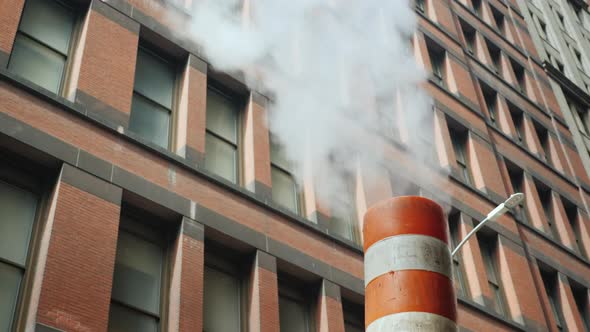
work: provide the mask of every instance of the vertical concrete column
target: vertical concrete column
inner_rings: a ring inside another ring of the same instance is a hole
[[[244,120],[244,144],[243,148],[244,154],[244,181],[248,189],[267,199],[271,199],[271,181],[270,158],[270,149],[269,132],[267,126],[267,121],[266,110],[267,98],[256,92],[252,92],[246,110]]]
[[[206,114],[207,78],[207,63],[192,54],[189,54],[188,66],[187,95],[186,145],[177,147],[183,152],[187,162],[193,166],[202,164],[204,160],[205,146]]]
[[[525,299],[520,296],[525,296],[522,290],[517,289],[523,287],[519,283],[515,282],[521,273],[526,273],[526,266],[522,266],[522,260],[525,256],[524,249],[509,239],[499,234],[498,239],[497,265],[498,275],[501,281],[508,309],[508,316],[523,324],[525,323],[520,301]],[[534,294],[534,288],[532,287],[528,289]],[[518,265],[518,270],[514,267]]]
[[[582,332],[586,330],[585,329],[583,321],[572,293],[571,287],[568,280],[566,276],[561,273],[558,273],[558,289],[559,299],[563,316],[564,322],[563,322],[566,326],[568,331],[578,331]]]
[[[3,0],[0,4],[0,13],[2,13],[0,20],[0,67],[6,68],[13,45],[15,37],[17,31],[25,1],[23,0]]]
[[[365,272],[365,325],[368,332],[407,330],[436,331],[457,331],[457,306],[453,283],[448,226],[441,207],[432,201],[425,198],[413,196],[404,196],[385,201],[373,206],[365,215],[364,228]]]
[[[172,290],[170,301],[171,304],[170,313],[177,312],[176,318],[171,314],[170,318],[174,317],[178,321],[174,322],[170,319],[174,326],[169,326],[171,331],[177,330],[182,332],[197,331],[201,331],[203,327],[203,296],[204,274],[204,230],[203,225],[189,218],[183,217],[181,232],[178,237],[176,259],[178,265],[173,270],[173,281],[176,280],[176,289],[177,295],[172,295]]]
[[[340,287],[337,285],[323,278],[320,291],[318,295],[316,318],[316,332],[344,332],[344,318],[341,300]]]
[[[68,96],[71,100],[75,94],[75,101],[87,106],[89,115],[95,115],[108,120],[117,125],[126,128],[129,122],[134,82],[136,61],[139,38],[139,23],[122,14],[106,4],[96,0],[91,2],[91,9],[84,23],[84,30],[80,38],[78,47],[84,51],[74,54],[74,72],[71,76]]]
[[[66,331],[103,331],[107,329],[113,273],[119,224],[122,190],[115,186],[65,163],[61,171],[49,245],[46,252],[39,252],[44,256],[45,267],[41,282],[41,287],[36,314],[37,322],[50,327]]]
[[[276,265],[276,258],[263,251],[257,250],[251,272],[249,290],[249,303],[247,316],[249,331],[274,332],[278,332],[280,328],[279,322],[278,293],[278,283]]]

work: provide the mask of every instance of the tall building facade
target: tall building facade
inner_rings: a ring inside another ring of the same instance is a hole
[[[336,214],[316,199],[312,180],[297,186],[293,168],[264,125],[269,101],[262,93],[248,90],[239,75],[216,72],[201,55],[199,47],[174,33],[165,10],[189,16],[190,0],[169,5],[141,0],[2,0],[0,8],[0,331],[364,331],[364,293],[361,224],[365,210],[382,198],[398,195],[420,195],[434,198],[447,208],[451,240],[455,244],[511,193],[523,192],[527,198],[520,207],[484,227],[453,260],[461,331],[588,331],[590,325],[590,182],[580,152],[579,136],[566,115],[555,78],[547,73],[527,23],[530,17],[515,0],[415,0],[419,27],[411,39],[417,62],[432,74],[424,86],[433,99],[431,129],[419,137],[433,146],[434,156],[426,161],[414,159],[403,111],[394,109],[392,131],[375,133],[387,160],[379,174],[368,174],[361,163],[338,207],[346,212]]]
[[[590,169],[589,146],[590,148],[588,110],[590,106],[590,75],[589,71],[590,29],[590,16],[587,3],[583,1],[550,1],[536,0],[517,2],[530,29],[532,39],[538,51],[539,57],[548,76],[558,104],[563,111],[563,117],[572,132],[572,136],[587,171]]]

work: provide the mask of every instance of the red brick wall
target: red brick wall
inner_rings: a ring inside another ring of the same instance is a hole
[[[182,239],[182,261],[180,311],[180,318],[179,331],[183,332],[196,331],[201,331],[203,324],[203,284],[204,262],[204,242],[192,238],[186,235],[181,235]]]
[[[18,26],[24,4],[24,0],[4,0],[0,2],[0,19],[0,51],[2,51],[9,54],[11,52],[15,36]]]
[[[79,79],[78,89],[88,94],[119,111],[129,115],[131,108],[131,101],[134,81],[135,67],[139,37],[136,33],[132,32],[92,9],[90,14]]]
[[[54,221],[38,308],[37,317],[38,322],[56,328],[69,331],[105,331],[107,326],[120,211],[120,207],[66,183],[62,182],[58,198]]]

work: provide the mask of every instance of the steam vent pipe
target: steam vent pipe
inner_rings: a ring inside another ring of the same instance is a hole
[[[376,204],[367,211],[364,218],[365,288],[365,327],[367,332],[411,331],[428,332],[457,332],[457,304],[452,279],[452,268],[449,244],[449,232],[442,208],[436,203],[423,197],[405,196],[390,199]]]

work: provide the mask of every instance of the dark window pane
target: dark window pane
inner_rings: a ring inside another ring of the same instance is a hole
[[[240,281],[233,276],[206,266],[204,277],[204,330],[208,332],[240,332]]]
[[[164,60],[149,52],[140,48],[138,51],[135,77],[134,90],[153,101],[170,110],[172,109],[173,98],[175,79],[175,72],[171,65]]]
[[[154,317],[133,310],[113,303],[110,308],[108,330],[110,332],[158,332],[158,320]]]
[[[281,296],[279,299],[280,328],[280,332],[309,332],[309,314],[306,307],[302,303],[298,302],[286,297]]]
[[[75,21],[75,17],[72,11],[59,3],[58,1],[38,0],[27,0],[21,20],[19,30],[24,32],[65,55],[69,52],[68,51],[71,35]]]
[[[132,109],[130,118],[129,129],[144,138],[164,148],[168,148],[169,134],[170,111],[156,104],[137,94],[133,94]]]
[[[209,88],[207,96],[207,103],[206,126],[208,130],[213,132],[217,135],[234,144],[238,144],[238,137],[237,133],[238,129],[238,111],[235,104],[228,98],[210,89]]]
[[[54,93],[59,92],[66,61],[65,57],[21,34],[17,34],[9,63],[8,70],[38,85]]]
[[[32,228],[34,222],[37,203],[37,197],[33,194],[0,181],[0,257],[10,261],[24,266],[26,261],[27,254]]]
[[[272,166],[271,168],[272,194],[273,201],[283,206],[296,213],[299,213],[298,192],[297,185],[292,175],[276,167]]]
[[[161,278],[163,259],[163,249],[156,245],[122,229],[119,234],[113,284],[112,298],[123,303],[136,307],[156,315],[159,315],[160,298]]]
[[[21,280],[23,272],[19,269],[0,262],[0,331],[10,331],[14,315],[14,311],[16,304]]]
[[[214,135],[207,133],[206,136],[206,145],[205,168],[210,171],[234,183],[237,183],[237,147]]]

